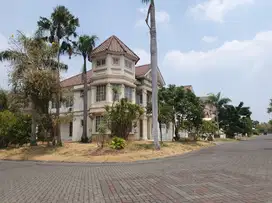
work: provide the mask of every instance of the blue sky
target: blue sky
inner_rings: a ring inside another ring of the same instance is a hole
[[[265,111],[272,95],[269,89],[272,85],[272,27],[271,18],[272,0],[156,0],[158,36],[159,66],[165,79],[168,84],[186,85],[191,84],[198,96],[203,96],[211,92],[216,93],[221,91],[223,95],[231,98],[234,104],[244,101],[245,105],[250,106],[253,113],[253,118],[262,121],[266,121],[270,118]],[[138,0],[82,0],[78,1],[56,0],[39,1],[35,0],[10,0],[2,2],[0,10],[0,19],[6,19],[5,23],[1,23],[0,36],[0,50],[8,48],[8,38],[18,30],[30,35],[36,30],[36,23],[40,16],[48,17],[56,5],[66,5],[74,15],[79,17],[81,26],[78,30],[78,34],[97,34],[100,43],[113,34],[117,36],[141,57],[140,64],[149,63],[149,37],[148,30],[144,23],[146,7]],[[81,58],[73,58],[69,60],[65,57],[61,57],[63,61],[69,64],[69,71],[62,76],[67,77],[80,72],[82,65]],[[0,87],[7,88],[8,83],[8,69],[5,64],[0,64],[1,73],[0,78]]]

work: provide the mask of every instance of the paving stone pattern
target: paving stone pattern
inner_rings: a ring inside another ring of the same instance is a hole
[[[165,159],[140,162],[128,164],[83,164],[61,163],[24,162],[0,161],[0,203],[74,203],[115,203],[146,202],[155,203],[159,202],[168,203],[252,203],[267,203],[272,202],[272,136],[261,136],[253,140],[224,144],[179,156]]]

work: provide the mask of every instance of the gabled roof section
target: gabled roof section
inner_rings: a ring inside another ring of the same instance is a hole
[[[192,85],[186,85],[182,87],[186,90],[189,90],[193,92],[194,92]]]
[[[114,35],[113,35],[106,40],[93,50],[91,54],[90,53],[91,58],[97,55],[98,54],[106,52],[112,52],[120,54],[124,54],[129,56],[136,61],[134,62],[137,63],[140,59],[131,49],[122,42],[119,38]]]
[[[151,69],[150,64],[147,64],[143,65],[135,67],[135,75],[138,77],[142,77],[146,75],[149,71]]]
[[[136,77],[146,77],[151,71],[151,64],[146,64],[141,66],[135,67],[135,73]],[[161,81],[163,86],[164,84],[165,86],[165,82],[163,77],[161,73],[159,68],[157,67],[158,73],[158,77]]]

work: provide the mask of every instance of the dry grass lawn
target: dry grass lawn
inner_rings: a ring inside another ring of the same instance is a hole
[[[106,146],[102,149],[98,148],[95,143],[88,144],[74,143],[64,143],[64,147],[48,147],[43,144],[33,147],[28,146],[19,148],[0,149],[0,159],[5,160],[30,160],[49,161],[72,162],[130,162],[138,160],[145,160],[164,157],[177,155],[213,145],[213,143],[205,142],[165,142],[161,150],[159,151],[154,151],[152,142],[136,141],[134,142],[129,142],[124,150],[117,151],[110,148]]]

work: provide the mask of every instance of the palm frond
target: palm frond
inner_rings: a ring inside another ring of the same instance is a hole
[[[0,61],[12,61],[17,59],[21,57],[26,57],[25,54],[18,51],[12,50],[8,50],[0,52]]]

